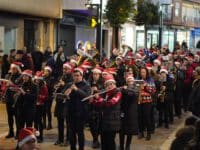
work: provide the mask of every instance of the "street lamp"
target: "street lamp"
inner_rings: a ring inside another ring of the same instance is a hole
[[[100,54],[100,59],[101,59],[103,54],[102,53],[102,11],[103,3],[102,1],[104,0],[100,0],[100,3],[99,4],[95,4],[91,3],[91,1],[89,0],[88,1],[85,5],[87,8],[91,8],[96,7],[97,11],[97,30],[96,34],[97,32],[96,37],[96,48],[99,50]]]
[[[162,46],[162,40],[163,26],[163,6],[169,6],[173,7],[173,4],[169,3],[164,3],[160,4],[159,10],[160,8],[159,13],[159,48],[163,47]]]

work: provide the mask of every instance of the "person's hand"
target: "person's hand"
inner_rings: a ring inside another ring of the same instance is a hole
[[[94,95],[96,99],[99,97],[99,94],[96,94]]]
[[[74,83],[71,87],[71,89],[76,91],[77,90],[79,89],[77,87]]]
[[[73,89],[69,88],[63,93],[67,96],[69,96],[72,91],[72,90]]]

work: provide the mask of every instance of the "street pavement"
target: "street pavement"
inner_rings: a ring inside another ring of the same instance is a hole
[[[192,114],[188,113],[184,113],[181,119],[179,119],[175,117],[175,120],[173,125],[172,126],[171,124],[169,129],[161,128],[156,128],[155,132],[152,136],[152,139],[149,141],[145,141],[145,139],[138,140],[136,136],[132,139],[131,150],[169,150],[170,145],[175,136],[176,131],[183,126],[185,118],[186,118]],[[11,150],[15,148],[17,141],[13,139],[15,138],[9,139],[5,139],[5,135],[7,134],[8,129],[6,112],[5,108],[5,104],[0,104],[0,150]],[[44,130],[44,142],[41,144],[39,144],[39,148],[42,150],[70,150],[69,146],[67,147],[63,147],[55,146],[54,143],[56,141],[57,137],[57,127],[56,118],[53,118],[53,129],[51,130]],[[92,142],[92,138],[90,134],[89,129],[86,128],[85,130],[86,142],[86,146],[85,150],[94,150],[91,148]],[[119,143],[118,134],[116,138],[116,143],[118,144]],[[99,150],[101,149],[96,149]]]

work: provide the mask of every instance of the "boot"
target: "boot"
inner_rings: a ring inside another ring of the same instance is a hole
[[[151,134],[149,133],[147,133],[146,139],[148,142],[151,138]]]
[[[12,131],[11,130],[5,138],[10,138],[14,137],[14,132]]]
[[[126,146],[125,150],[130,150],[130,145],[128,146]]]
[[[52,129],[52,125],[50,124],[49,123],[46,129],[48,130]]]
[[[121,145],[119,149],[121,150],[124,150],[124,147],[122,146]]]
[[[140,139],[144,138],[144,133],[142,131],[140,134],[139,132],[138,139]]]
[[[94,140],[93,143],[92,147],[95,149],[100,147],[100,144],[98,140]]]

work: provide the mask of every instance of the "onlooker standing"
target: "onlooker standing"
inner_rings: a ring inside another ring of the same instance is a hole
[[[37,72],[35,71],[40,71],[42,67],[43,58],[43,54],[38,48],[37,50],[31,53],[32,58],[34,66],[34,71]]]
[[[1,70],[2,70],[1,74],[1,78],[5,78],[6,74],[8,74],[9,68],[10,68],[10,64],[8,59],[8,55],[6,54],[2,57],[2,61]]]

